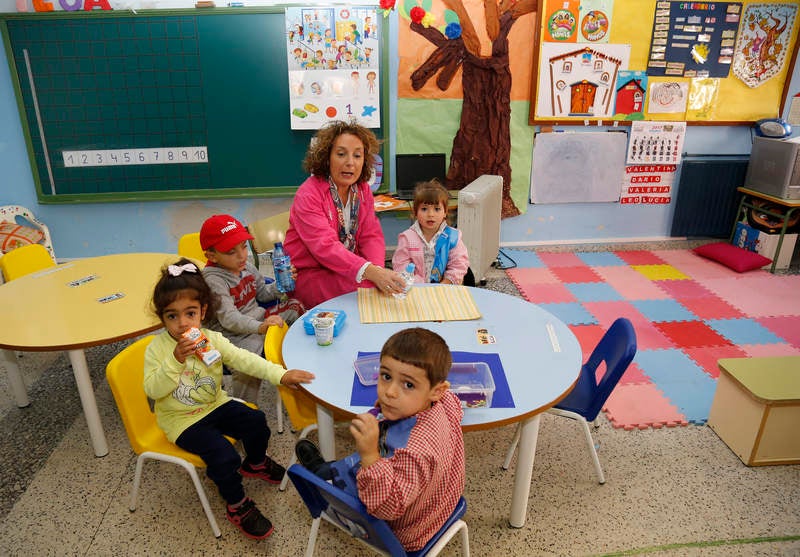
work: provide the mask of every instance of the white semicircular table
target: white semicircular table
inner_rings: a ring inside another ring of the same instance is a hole
[[[316,380],[302,388],[316,401],[321,453],[328,459],[335,459],[333,410],[361,413],[367,410],[368,406],[351,406],[354,372],[353,363],[359,352],[379,352],[385,340],[395,332],[408,327],[425,327],[438,333],[446,340],[451,351],[494,353],[499,355],[514,403],[513,408],[466,408],[462,424],[464,431],[483,430],[521,422],[522,428],[509,520],[512,527],[522,527],[525,522],[539,423],[540,414],[555,404],[571,390],[578,377],[582,363],[582,352],[577,339],[565,324],[549,312],[520,298],[494,291],[478,288],[468,288],[481,314],[480,319],[459,321],[362,324],[360,320],[356,292],[345,294],[324,302],[316,307],[344,311],[347,317],[340,331],[330,346],[317,346],[314,336],[306,333],[302,318],[291,326],[284,340],[283,355],[287,368],[308,370],[316,374]],[[495,340],[494,344],[479,344],[478,329],[485,329]],[[414,288],[448,288],[448,285],[418,286]]]

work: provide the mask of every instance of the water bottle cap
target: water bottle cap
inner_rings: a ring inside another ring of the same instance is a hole
[[[277,248],[282,247],[282,242],[279,241],[274,243],[274,247]]]
[[[408,263],[406,267],[406,272],[411,273],[413,273],[415,269],[415,264],[413,263]]]

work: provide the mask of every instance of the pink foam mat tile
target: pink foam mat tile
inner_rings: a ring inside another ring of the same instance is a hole
[[[577,300],[571,291],[562,284],[526,284],[524,288],[520,288],[525,299],[535,304],[552,303],[563,303],[576,302]]]
[[[649,320],[631,303],[627,301],[598,301],[596,302],[582,302],[583,307],[597,319],[598,323],[606,329],[619,317],[624,317],[630,320],[634,326],[641,324],[650,324]]]
[[[742,275],[721,264],[699,256],[690,251],[685,256],[677,257],[670,263],[699,282],[703,279],[708,278],[733,278]]]
[[[622,428],[626,430],[684,426],[689,425],[686,417],[679,411],[677,407],[673,406],[653,384],[618,384],[611,394],[603,409],[606,413],[614,428]]]
[[[615,267],[602,267],[594,268],[596,272],[624,298],[630,300],[664,299],[669,297],[665,291],[656,283],[641,275],[642,274],[630,267],[624,266],[619,266]]]
[[[772,344],[753,344],[739,345],[740,349],[745,352],[747,357],[766,357],[789,356],[796,356],[800,355],[800,347],[795,346],[787,343],[774,343]]]
[[[588,283],[603,282],[602,278],[591,268],[584,265],[583,266],[555,267],[550,268],[553,273],[561,282],[570,283]]]
[[[693,280],[682,280],[678,281],[672,280],[666,280],[664,281],[655,281],[655,285],[669,295],[669,297],[678,298],[696,298],[709,296],[713,294],[705,287],[699,283]]]
[[[786,341],[790,344],[800,348],[800,316],[797,315],[793,316],[761,317],[756,321]]]
[[[614,254],[630,265],[647,265],[662,264],[666,262],[653,252],[648,250],[631,250],[629,251],[615,251]]]
[[[618,385],[625,385],[629,384],[633,385],[646,384],[651,384],[652,380],[644,374],[634,360],[628,367],[620,379]]]
[[[506,270],[506,273],[515,284],[556,284],[560,283],[559,279],[547,268],[515,268]]]
[[[725,301],[714,295],[700,298],[676,298],[686,309],[701,319],[728,319],[741,318],[746,316],[742,312]]]
[[[731,345],[726,346],[717,346],[689,348],[684,348],[683,351],[703,369],[708,375],[714,379],[718,379],[719,373],[718,360],[722,358],[736,358],[747,357],[747,353],[739,347]]]
[[[537,252],[537,254],[544,264],[549,267],[570,267],[587,266],[574,252]]]
[[[800,276],[794,281],[779,280],[793,277],[787,277],[775,276],[768,273],[758,273],[737,278],[713,279],[706,280],[702,283],[720,298],[750,317],[760,317],[800,315]]]
[[[633,323],[637,338],[637,346],[638,350],[653,350],[677,348],[675,344],[650,322]]]

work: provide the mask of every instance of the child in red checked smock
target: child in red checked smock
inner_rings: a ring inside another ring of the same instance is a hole
[[[461,426],[463,412],[460,401],[449,389],[447,378],[452,360],[448,346],[438,334],[422,328],[400,330],[387,340],[381,351],[379,380],[377,386],[378,400],[376,408],[353,419],[350,430],[355,440],[357,452],[339,461],[325,462],[316,446],[306,439],[297,442],[296,453],[301,464],[319,476],[358,496],[371,514],[387,522],[407,551],[420,550],[444,524],[453,511],[463,492],[465,481],[464,447]]]

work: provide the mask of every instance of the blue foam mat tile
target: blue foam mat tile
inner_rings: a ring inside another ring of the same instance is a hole
[[[594,325],[599,323],[595,317],[580,304],[575,302],[570,302],[566,303],[559,303],[539,304],[540,307],[553,314],[559,319],[569,325]]]
[[[666,398],[683,413],[688,422],[700,424],[705,422],[708,416],[716,388],[716,381],[708,376],[700,366],[680,350],[676,349],[640,351],[637,355],[637,365],[653,382],[656,388],[663,393]]]
[[[776,335],[768,329],[753,319],[745,318],[736,318],[734,319],[715,319],[705,320],[705,323],[721,335],[728,339],[733,345],[758,344],[775,344],[784,342],[782,338]]]
[[[615,254],[611,252],[576,252],[575,254],[586,264],[591,267],[618,266],[624,266],[628,265],[625,261]]]
[[[655,299],[653,300],[632,300],[630,303],[651,322],[695,321],[699,318],[674,299]]]
[[[499,257],[500,263],[508,268],[512,268],[514,262],[518,268],[544,268],[546,266],[535,252],[528,251],[509,248],[502,248]]]
[[[572,293],[575,298],[581,302],[619,301],[624,299],[617,290],[607,283],[601,282],[587,282],[585,283],[564,283],[564,286]]]

